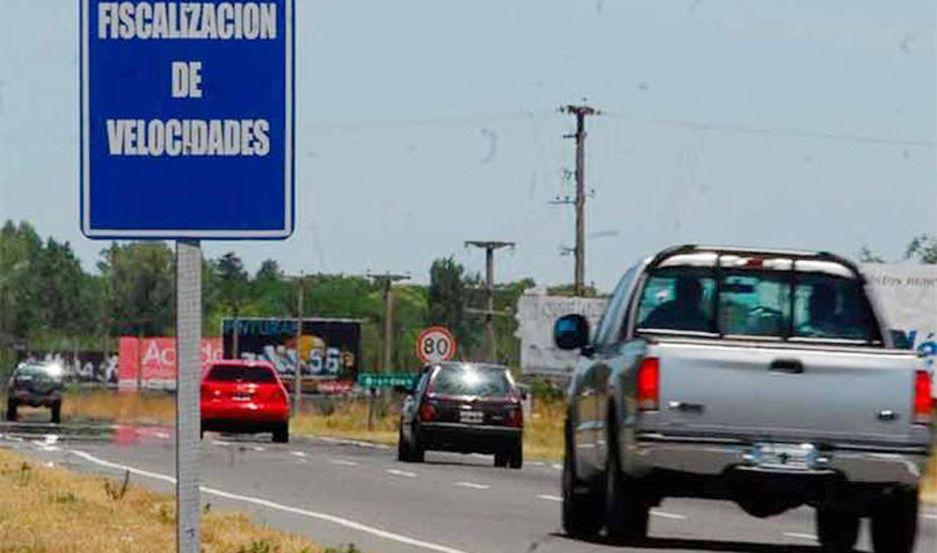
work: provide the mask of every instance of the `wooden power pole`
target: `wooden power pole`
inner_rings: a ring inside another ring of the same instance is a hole
[[[368,273],[367,276],[382,287],[383,291],[384,306],[383,327],[383,338],[382,371],[386,373],[392,371],[393,333],[393,283],[410,279],[410,274],[396,274],[388,272],[389,273],[377,274]]]
[[[574,115],[576,119],[576,130],[575,134],[563,136],[567,138],[574,138],[576,142],[576,164],[575,175],[576,183],[575,208],[576,230],[574,252],[575,258],[574,281],[574,294],[581,297],[584,293],[585,269],[585,204],[586,200],[584,168],[585,156],[585,141],[587,134],[585,130],[585,118],[590,115],[597,115],[599,111],[589,106],[566,105],[561,111]]]
[[[497,362],[497,350],[493,324],[493,316],[499,313],[494,310],[494,252],[499,249],[507,247],[514,248],[515,242],[493,241],[464,241],[466,247],[472,246],[485,249],[486,253],[486,306],[484,310],[478,310],[470,309],[471,312],[484,314],[486,327],[486,343],[488,351],[489,362]]]

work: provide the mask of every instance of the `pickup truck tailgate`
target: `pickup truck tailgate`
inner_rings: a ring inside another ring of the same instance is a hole
[[[663,341],[651,346],[650,354],[660,359],[660,411],[647,416],[641,423],[641,429],[713,437],[728,437],[758,440],[893,444],[907,444],[911,434],[911,417],[916,357],[912,354],[886,350],[872,350],[854,347],[822,348],[780,346],[746,343],[737,345]]]

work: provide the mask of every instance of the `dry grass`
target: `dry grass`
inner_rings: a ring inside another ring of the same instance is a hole
[[[175,419],[175,409],[174,396],[163,393],[144,394],[128,393],[120,393],[103,390],[68,392],[62,401],[62,413],[63,419],[74,421],[90,420],[111,422],[125,424],[171,424]]]
[[[0,550],[13,553],[109,553],[113,552],[158,553],[175,550],[174,500],[171,495],[155,493],[134,485],[124,486],[121,478],[116,481],[36,464],[25,457],[6,450],[0,451]],[[339,553],[335,550],[323,549],[309,541],[255,524],[245,515],[211,510],[202,516],[202,553]]]

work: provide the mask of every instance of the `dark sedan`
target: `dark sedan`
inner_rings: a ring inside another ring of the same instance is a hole
[[[523,413],[520,395],[507,368],[502,366],[476,363],[446,362],[425,367],[405,400],[401,415],[398,446],[398,460],[409,462],[423,462],[425,450],[435,450],[468,453],[494,454],[494,465],[501,467],[521,468],[523,461]]]
[[[8,393],[6,418],[10,421],[16,421],[18,417],[18,407],[23,404],[32,407],[48,407],[51,411],[51,422],[60,423],[63,380],[63,370],[59,365],[44,363],[21,363],[14,371],[8,384]]]

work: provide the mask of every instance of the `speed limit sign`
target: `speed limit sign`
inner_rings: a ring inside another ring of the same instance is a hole
[[[425,363],[434,363],[449,360],[453,358],[456,352],[456,342],[452,334],[447,328],[440,326],[434,326],[425,329],[420,333],[416,341],[416,353],[418,358]]]

